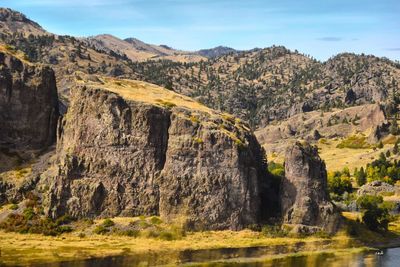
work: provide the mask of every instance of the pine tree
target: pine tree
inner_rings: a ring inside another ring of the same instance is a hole
[[[399,151],[398,145],[397,141],[394,145],[393,150],[392,151],[394,155],[397,155]]]
[[[366,182],[366,174],[363,167],[361,167],[359,171],[355,174],[356,180],[358,185],[361,186],[365,184]]]
[[[390,128],[390,133],[393,135],[397,135],[399,131],[398,126],[397,119],[395,116],[392,120]]]

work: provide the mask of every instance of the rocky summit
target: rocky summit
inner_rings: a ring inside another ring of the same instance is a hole
[[[294,232],[314,232],[324,230],[328,232],[334,232],[338,226],[339,216],[333,204],[330,202],[327,190],[327,174],[325,164],[318,155],[317,148],[305,143],[296,142],[292,147],[288,148],[286,153],[285,170],[285,176],[282,182],[281,195],[281,203],[283,222],[292,226]]]
[[[261,210],[261,188],[265,188],[268,181],[264,152],[255,137],[246,124],[227,114],[217,113],[189,99],[162,88],[140,82],[102,78],[98,78],[97,82],[88,82],[73,88],[67,113],[59,126],[57,150],[57,162],[47,173],[50,186],[44,199],[47,214],[53,218],[68,214],[74,217],[97,217],[158,215],[169,221],[181,220],[189,229],[241,229],[245,226],[259,222]],[[55,176],[49,175],[53,169]]]

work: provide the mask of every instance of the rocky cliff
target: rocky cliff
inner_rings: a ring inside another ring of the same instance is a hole
[[[40,151],[54,143],[56,136],[56,128],[58,117],[58,101],[56,84],[54,73],[50,68],[34,65],[9,52],[4,48],[0,46],[0,148],[3,153],[17,153],[22,157],[32,150]]]
[[[337,229],[339,220],[339,215],[330,200],[327,190],[327,175],[325,165],[318,155],[317,148],[305,143],[296,142],[294,146],[287,149],[285,163],[285,177],[282,182],[281,195],[281,204],[283,219],[283,223],[288,224],[293,226],[293,231],[300,232],[314,232],[322,230],[332,232]]]
[[[36,179],[34,174],[39,166],[34,166],[36,158],[44,151],[53,144],[56,138],[56,128],[58,117],[58,101],[56,84],[54,74],[50,68],[32,64],[24,60],[19,53],[0,45],[0,203],[20,200],[24,191],[33,189]]]
[[[72,90],[71,105],[59,128],[57,150],[58,161],[47,173],[49,178],[43,180],[42,187],[49,181],[50,185],[44,199],[47,214],[53,217],[68,214],[74,217],[93,217],[159,215],[164,219],[170,221],[178,220],[191,229],[240,229],[247,225],[257,223],[261,214],[261,195],[260,188],[268,188],[268,182],[264,152],[246,124],[228,115],[215,112],[189,99],[162,88],[139,82],[99,78],[97,82],[87,83]]]

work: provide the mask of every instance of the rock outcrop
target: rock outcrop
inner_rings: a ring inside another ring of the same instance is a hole
[[[152,89],[144,90],[142,97],[138,91],[144,83],[137,84],[124,80],[113,84],[116,94],[104,89],[110,89],[109,81],[91,86],[77,87],[72,90],[69,109],[59,127],[57,148],[58,162],[53,168],[54,178],[48,173],[43,185],[49,182],[50,186],[44,199],[47,215],[54,217],[68,214],[74,217],[93,217],[159,215],[167,221],[181,220],[189,229],[241,229],[247,225],[257,223],[260,218],[261,188],[268,188],[268,180],[264,152],[254,136],[245,124],[228,115],[220,114],[201,106],[201,110],[187,108],[188,105],[199,105],[190,99],[184,98],[167,90],[158,88],[157,95],[165,93],[172,96],[170,102],[158,99],[151,99]],[[139,96],[129,97],[131,93]]]
[[[389,123],[381,106],[377,104],[368,104],[370,105],[357,106],[325,112],[319,111],[314,111],[301,114],[295,115],[288,119],[267,126],[255,132],[258,140],[263,146],[268,154],[276,153],[283,156],[288,146],[293,144],[296,140],[303,139],[312,142],[316,142],[321,138],[329,139],[338,138],[346,138],[352,136],[356,133],[363,133],[367,135],[366,141],[370,144],[374,144],[378,143],[380,139],[389,133]]]
[[[12,151],[23,153],[29,150],[42,150],[54,143],[56,136],[56,128],[58,117],[58,98],[54,73],[50,68],[33,65],[6,52],[0,51],[0,148],[9,152]]]
[[[395,194],[397,190],[395,186],[389,184],[381,181],[373,181],[373,182],[366,184],[362,186],[357,190],[357,194],[358,196],[367,195],[376,195]]]
[[[334,206],[330,201],[327,189],[327,176],[325,164],[318,155],[317,148],[305,143],[296,142],[292,147],[287,149],[285,161],[285,177],[282,182],[281,195],[281,205],[284,224],[288,224],[293,226],[293,231],[300,232],[313,232],[322,230],[333,233],[338,225],[339,216]]]

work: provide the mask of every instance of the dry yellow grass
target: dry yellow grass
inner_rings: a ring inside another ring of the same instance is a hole
[[[354,168],[365,167],[367,163],[369,163],[374,160],[378,158],[381,152],[385,152],[393,147],[393,145],[386,145],[381,149],[377,149],[375,150],[371,148],[365,149],[361,149],[339,148],[335,147],[340,143],[340,140],[328,140],[327,143],[318,142],[319,153],[320,157],[325,161],[328,171],[332,171],[341,170],[345,167],[348,167],[352,172]]]
[[[101,257],[120,254],[158,252],[170,255],[186,249],[191,249],[195,250],[200,249],[233,248],[263,246],[272,246],[281,245],[289,247],[294,246],[300,242],[304,242],[304,251],[313,251],[321,249],[318,241],[327,240],[322,238],[313,237],[301,238],[270,238],[262,236],[260,233],[246,230],[238,232],[230,231],[216,231],[189,233],[182,240],[167,241],[149,238],[135,238],[119,236],[107,236],[95,235],[82,238],[78,237],[77,234],[65,234],[59,237],[48,237],[40,235],[30,234],[25,235],[21,234],[0,232],[0,248],[2,252],[0,262],[6,264],[19,264],[24,265],[32,263],[48,262],[95,257]],[[345,235],[339,235],[330,239],[330,245],[326,248],[335,249],[346,248],[353,241]],[[118,221],[115,217],[113,220]]]
[[[22,183],[25,179],[27,177],[32,173],[32,169],[31,166],[24,166],[14,170],[10,170],[5,172],[1,172],[0,175],[0,180],[2,180],[13,183],[13,184],[18,186],[22,184]]]
[[[0,52],[7,53],[5,54],[11,55],[17,58],[26,64],[31,65],[33,64],[26,59],[26,55],[21,51],[17,50],[13,47],[0,43]]]
[[[82,81],[76,81],[92,88],[101,88],[116,93],[129,100],[133,100],[163,106],[171,104],[176,106],[204,112],[211,114],[215,112],[214,111],[188,97],[176,93],[172,91],[156,85],[141,81],[111,78],[105,77],[97,77],[102,83],[101,85],[97,82],[80,80]]]

